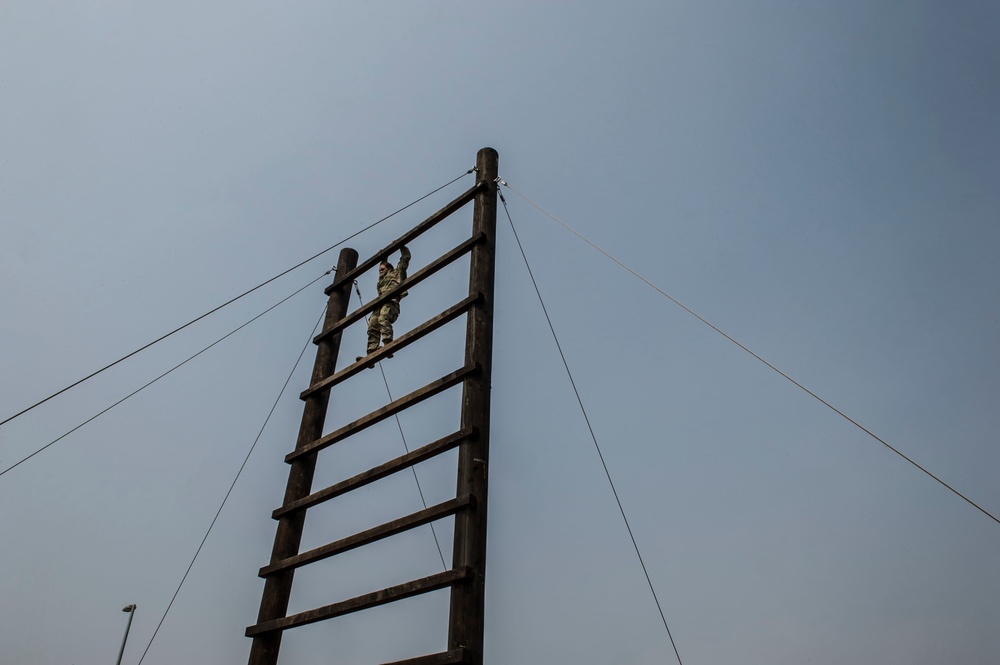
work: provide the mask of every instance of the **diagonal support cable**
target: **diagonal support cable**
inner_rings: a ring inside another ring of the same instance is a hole
[[[448,569],[433,521],[427,525],[430,526],[444,571]],[[422,488],[414,466],[410,467],[423,506],[426,511],[428,507]],[[401,423],[397,412],[394,416],[406,454],[410,452]],[[384,369],[379,361],[378,364],[390,402],[394,399],[391,392]],[[354,285],[360,304],[363,306],[365,302],[361,294],[357,281],[354,281]],[[365,316],[367,322],[371,317]]]
[[[642,569],[651,593],[679,665],[683,665],[679,652],[661,606],[631,527],[614,484],[575,382],[548,312],[518,236],[501,190],[498,187],[497,191],[499,195],[519,249],[525,264],[568,377],[605,473]],[[500,184],[505,184],[498,178]]]
[[[95,371],[51,394],[43,399],[0,421],[1,426],[25,414],[39,406],[98,375],[207,317],[287,274],[325,254],[355,237],[371,229],[452,184],[463,177],[475,171],[475,167],[390,214],[343,239],[338,242],[272,277],[214,308]]]
[[[100,411],[47,444],[0,472],[0,477],[27,461],[124,402],[212,348],[290,299],[308,288],[335,270],[331,269],[273,305],[194,354]]]
[[[285,392],[312,338],[315,334],[323,320],[326,311],[325,307],[294,364],[280,391],[244,459],[208,528],[157,625],[143,653],[138,662],[141,665],[175,601],[201,551],[239,479],[277,406]]]
[[[826,400],[697,313],[571,227],[502,180],[498,183],[511,190],[531,205],[585,242],[628,272],[671,301],[692,316],[769,368],[860,430],[892,452],[998,524],[1000,519],[991,513],[942,479]]]

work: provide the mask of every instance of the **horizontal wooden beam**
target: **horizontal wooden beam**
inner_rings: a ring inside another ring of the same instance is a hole
[[[279,630],[284,630],[367,609],[451,586],[467,580],[473,575],[470,567],[463,567],[458,569],[454,569],[357,597],[290,616],[256,624],[247,628],[245,634],[250,637]]]
[[[272,575],[320,561],[336,555],[398,534],[451,515],[468,506],[472,500],[468,495],[447,501],[395,520],[269,565],[260,569],[259,576],[265,578]]]
[[[374,353],[367,355],[359,361],[350,365],[341,371],[314,384],[300,394],[300,398],[304,400],[310,396],[322,390],[330,388],[354,376],[375,363],[416,341],[441,327],[465,313],[474,305],[482,299],[482,293],[467,298],[391,342],[380,348]]]
[[[315,453],[336,443],[409,407],[419,403],[462,382],[465,377],[481,370],[478,366],[463,367],[365,416],[321,438],[303,446],[286,455],[285,460],[288,464],[303,456]]]
[[[473,200],[478,192],[488,185],[484,182],[479,182],[461,195],[393,242],[380,250],[374,255],[343,276],[338,275],[333,284],[325,290],[327,295],[345,282],[352,281],[380,262],[383,257],[390,254],[422,234]]]
[[[372,468],[345,480],[313,493],[303,498],[285,505],[273,511],[272,516],[276,520],[291,513],[309,508],[366,485],[427,460],[456,447],[463,441],[474,435],[474,428],[465,428],[383,464]]]
[[[333,324],[315,337],[313,341],[317,344],[365,317],[369,313],[416,285],[457,260],[469,252],[475,245],[484,240],[485,234],[480,233],[464,241],[454,248],[391,289],[365,304],[353,312]]]
[[[390,663],[386,663],[383,665],[453,665],[462,664],[467,662],[467,654],[465,648],[459,648],[448,651]]]

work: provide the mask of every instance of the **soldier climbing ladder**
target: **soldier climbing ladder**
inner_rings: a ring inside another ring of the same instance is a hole
[[[437,590],[450,588],[450,605],[446,651],[399,661],[393,665],[443,665],[453,663],[479,665],[483,662],[487,505],[492,357],[498,155],[491,147],[477,153],[476,185],[359,265],[357,252],[347,248],[340,253],[335,281],[326,291],[329,301],[323,332],[314,339],[318,346],[311,384],[302,394],[305,404],[295,450],[284,458],[291,467],[283,505],[272,513],[278,524],[270,563],[259,571],[266,581],[257,623],[247,628],[246,635],[253,638],[249,665],[276,665],[283,631]],[[453,515],[455,528],[451,568],[440,573],[295,614],[287,615],[295,569]],[[307,509],[456,448],[458,452],[457,487],[453,499],[306,552],[299,552]],[[464,366],[326,435],[322,432],[332,389],[464,314],[467,318]],[[460,429],[406,454],[323,489],[312,491],[312,481],[319,452],[460,383],[462,387]],[[343,331],[466,254],[470,254],[469,294],[463,300],[341,370],[336,370]],[[472,237],[348,315],[348,307],[353,280],[468,204],[473,203]]]

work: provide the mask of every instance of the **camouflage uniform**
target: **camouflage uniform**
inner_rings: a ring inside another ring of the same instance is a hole
[[[405,290],[373,312],[369,319],[367,353],[372,353],[378,349],[380,342],[387,344],[393,340],[393,329],[392,325],[397,319],[400,313],[399,298],[406,296]],[[401,255],[395,269],[387,270],[385,274],[380,276],[377,283],[378,295],[382,295],[405,280],[407,276],[407,270],[411,256],[409,251],[405,246],[399,251]]]

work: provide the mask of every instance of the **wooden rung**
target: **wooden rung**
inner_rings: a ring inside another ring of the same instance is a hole
[[[374,353],[351,365],[339,372],[316,383],[301,393],[300,398],[304,400],[316,393],[342,382],[354,376],[376,362],[434,331],[465,313],[483,297],[478,293],[467,298],[384,346]]]
[[[409,277],[398,285],[365,304],[350,314],[336,322],[312,340],[317,344],[350,325],[362,319],[365,315],[423,281],[460,258],[467,253],[477,244],[486,238],[485,233],[479,233],[465,241]]]
[[[427,460],[456,447],[463,441],[473,436],[475,428],[465,428],[383,464],[372,468],[345,480],[283,506],[273,511],[272,518],[278,519],[291,513],[307,509],[350,491],[366,485]]]
[[[267,621],[248,627],[245,632],[246,636],[251,637],[270,632],[292,628],[363,610],[448,587],[471,578],[473,573],[470,567],[462,567],[357,597],[283,618]]]
[[[466,495],[436,505],[359,533],[269,565],[260,569],[259,576],[266,577],[291,569],[298,568],[383,539],[454,514],[470,505],[472,501],[471,496]]]
[[[385,665],[451,665],[467,663],[467,653],[465,648],[458,648],[450,651],[433,654],[410,659],[382,664]]]
[[[352,281],[365,272],[380,262],[381,258],[393,252],[425,232],[473,200],[480,190],[488,184],[481,180],[468,190],[389,245],[385,247],[345,275],[339,276],[325,291],[326,295],[339,288],[346,282]]]
[[[305,445],[286,455],[285,461],[290,463],[302,456],[315,453],[338,442],[411,406],[421,402],[461,382],[467,376],[480,370],[478,366],[464,367],[429,384],[319,439]]]

